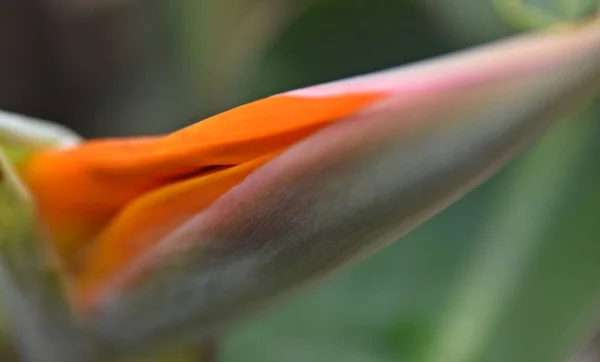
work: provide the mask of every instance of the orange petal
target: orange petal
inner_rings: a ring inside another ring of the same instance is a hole
[[[70,260],[102,230],[123,207],[145,193],[182,180],[195,178],[211,172],[216,167],[230,167],[247,162],[282,149],[336,120],[352,114],[381,97],[381,93],[365,93],[317,98],[311,98],[280,95],[257,101],[220,114],[166,136],[89,141],[69,149],[50,149],[36,154],[21,165],[19,171],[35,197],[41,216],[53,239],[59,254],[64,260]],[[214,196],[226,190],[211,184],[214,189],[201,191]],[[172,209],[170,213],[177,214],[180,209]],[[147,224],[140,222],[139,227],[146,228]]]
[[[85,265],[75,280],[77,294],[76,298],[81,301],[86,299],[87,292],[92,290],[142,251],[153,245],[156,241],[161,239],[196,213],[208,206],[220,196],[240,182],[249,174],[277,154],[273,153],[239,165],[205,176],[182,181],[150,192],[133,201],[114,219],[106,230],[102,233],[98,243],[90,248]]]

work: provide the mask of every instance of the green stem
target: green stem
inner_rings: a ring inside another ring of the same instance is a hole
[[[600,9],[600,2],[596,0],[559,0],[555,7],[557,8],[555,14],[541,9],[533,5],[526,4],[526,0],[491,0],[502,17],[512,25],[521,30],[534,30],[546,28],[557,24],[566,23],[576,23],[596,14]]]
[[[491,0],[502,17],[512,25],[519,29],[524,30],[540,29],[545,28],[561,21],[555,16],[536,7],[525,4],[525,0]]]

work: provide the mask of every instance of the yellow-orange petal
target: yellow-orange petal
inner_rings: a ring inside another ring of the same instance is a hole
[[[210,173],[217,167],[231,167],[251,161],[284,148],[335,120],[346,117],[382,97],[382,93],[365,93],[315,98],[281,95],[267,98],[225,112],[163,137],[147,137],[88,141],[68,149],[50,149],[37,153],[20,165],[19,172],[35,197],[43,222],[49,230],[59,255],[67,264],[89,245],[114,216],[129,203],[146,193],[183,180],[197,178]],[[219,192],[207,191],[212,195]]]
[[[86,262],[72,281],[76,295],[76,299],[84,305],[85,301],[104,280],[126,265],[133,258],[162,238],[193,215],[209,205],[221,195],[236,185],[257,168],[274,157],[277,153],[272,153],[242,164],[202,177],[194,178],[176,183],[150,192],[133,201],[121,212],[101,234],[97,243],[91,246],[87,252]]]

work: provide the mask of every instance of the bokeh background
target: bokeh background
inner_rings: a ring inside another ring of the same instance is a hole
[[[237,327],[221,345],[220,361],[279,362],[386,362],[390,361],[425,362],[530,362],[567,361],[574,349],[593,336],[600,290],[600,112],[592,108],[562,124],[493,179],[398,242],[288,301]],[[510,36],[516,32],[486,0],[18,0],[0,0],[0,108],[62,123],[89,137],[161,133],[171,131],[228,108],[276,92],[413,62]],[[568,1],[540,0],[538,5],[573,15]]]

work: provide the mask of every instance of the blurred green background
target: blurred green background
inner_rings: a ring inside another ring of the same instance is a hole
[[[221,361],[292,362],[385,362],[389,361],[426,362],[526,362],[567,361],[573,350],[592,336],[600,290],[600,112],[590,110],[560,125],[539,143],[490,181],[392,246],[238,327],[221,345]],[[53,0],[1,0],[0,5],[0,108],[64,123],[87,137],[167,132],[249,100],[290,89],[421,60],[501,38],[516,33],[496,12],[489,0],[143,0]],[[560,2],[540,1],[540,5],[557,10]]]

